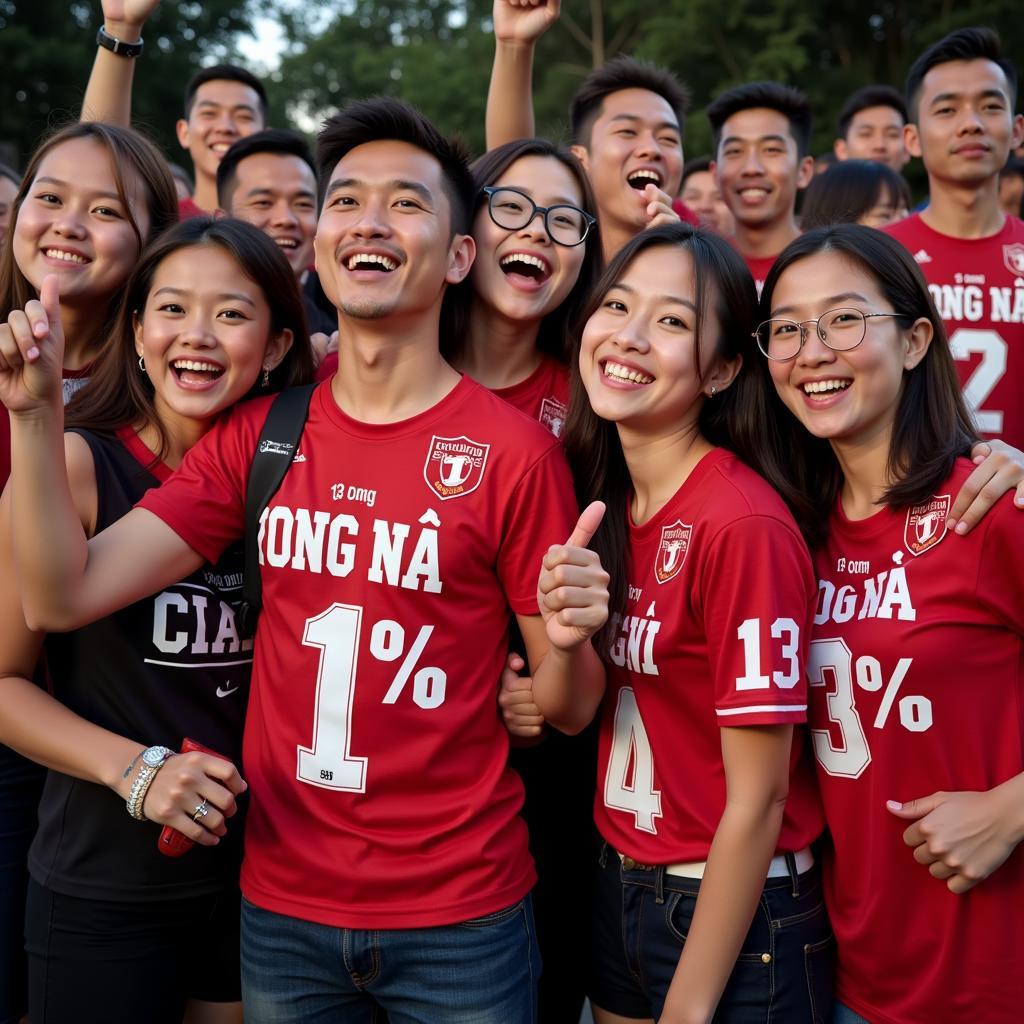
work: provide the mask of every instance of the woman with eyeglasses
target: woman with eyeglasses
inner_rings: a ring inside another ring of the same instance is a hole
[[[446,357],[457,367],[560,437],[564,427],[568,400],[569,327],[578,315],[581,303],[601,270],[601,248],[590,184],[577,158],[542,139],[522,139],[495,148],[476,161],[472,169],[478,204],[472,231],[477,251],[471,274],[463,286],[449,290],[442,333]]]
[[[445,355],[452,364],[560,437],[565,427],[569,398],[570,329],[578,317],[583,300],[599,274],[602,260],[591,185],[576,157],[543,139],[522,139],[499,146],[477,160],[472,169],[478,204],[472,230],[477,252],[469,278],[446,295],[441,336]],[[576,738],[552,731],[530,747],[513,750],[510,762],[523,779],[526,793],[524,811],[539,879],[533,895],[538,938],[544,969],[539,988],[540,1021],[578,1021],[585,994],[586,958],[577,941],[578,921],[588,913],[589,891],[578,883],[579,864],[592,861],[594,848],[590,808],[593,796],[595,740],[592,730]],[[516,653],[510,656],[502,700],[529,702],[529,691],[515,689],[524,660]],[[542,732],[537,715],[536,736]]]
[[[1024,934],[1016,920],[1024,895],[1024,635],[1024,521],[1005,496],[967,537],[951,537],[947,522],[952,500],[974,467],[967,457],[978,435],[966,409],[943,327],[914,258],[893,239],[865,227],[844,225],[805,233],[782,253],[765,282],[757,337],[778,396],[764,448],[789,457],[785,472],[770,480],[787,499],[813,549],[819,587],[809,658],[810,722],[822,796],[833,843],[825,861],[826,899],[838,946],[837,1024],[979,1021],[1004,1024],[1019,1020],[1024,999]]]

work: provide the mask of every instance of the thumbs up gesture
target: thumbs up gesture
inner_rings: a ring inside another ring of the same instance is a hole
[[[0,400],[12,414],[29,413],[53,403],[61,403],[64,342],[59,303],[59,281],[55,275],[48,275],[43,281],[39,300],[31,300],[23,310],[12,310],[5,324],[0,324]]]
[[[553,647],[568,651],[587,641],[608,620],[609,576],[602,566],[598,555],[586,547],[600,525],[606,510],[603,502],[594,502],[584,510],[565,544],[551,546],[544,558],[538,582],[538,606],[544,621],[549,641]]]

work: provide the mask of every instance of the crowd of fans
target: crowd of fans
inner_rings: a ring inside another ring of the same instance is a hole
[[[868,83],[843,104],[832,154],[811,154],[812,98],[781,82],[740,83],[707,104],[714,153],[684,161],[685,86],[667,69],[620,55],[587,76],[569,108],[567,143],[535,137],[531,90],[534,45],[560,13],[544,0],[496,0],[485,153],[474,160],[409,103],[356,97],[325,121],[315,144],[268,123],[264,83],[240,66],[205,67],[187,83],[176,136],[192,167],[178,167],[131,124],[131,86],[155,0],[108,1],[80,119],[44,136],[22,170],[0,167],[0,617],[0,1024],[366,1022],[576,1024],[587,997],[597,1024],[782,1021],[786,1024],[1012,1024],[1024,1003],[1016,909],[1024,899],[1024,345],[1024,117],[1015,113],[1018,72],[990,28],[960,28],[918,55],[902,88]],[[927,173],[928,198],[916,207],[902,172],[916,158]]]

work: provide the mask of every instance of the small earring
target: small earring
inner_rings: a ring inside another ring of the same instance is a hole
[[[263,389],[268,389],[270,382],[270,370],[269,366],[263,366],[262,385]]]
[[[717,392],[717,387],[714,385],[712,385],[710,391],[710,397],[713,398],[716,396]]]
[[[138,364],[140,372],[145,373],[145,369],[144,358],[140,355],[138,359]]]

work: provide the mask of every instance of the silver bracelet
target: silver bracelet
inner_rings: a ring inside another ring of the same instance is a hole
[[[132,784],[126,803],[127,811],[132,818],[139,821],[148,821],[143,812],[143,806],[146,795],[156,775],[174,752],[168,748],[160,746],[148,747],[141,755],[142,764],[136,777]]]

